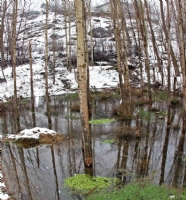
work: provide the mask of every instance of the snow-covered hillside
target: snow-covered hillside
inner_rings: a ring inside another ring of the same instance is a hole
[[[45,95],[45,72],[44,68],[45,64],[44,60],[45,56],[45,24],[46,18],[44,10],[40,3],[36,3],[31,5],[29,10],[24,13],[22,9],[19,10],[19,16],[17,30],[18,34],[17,49],[17,60],[20,65],[16,68],[17,74],[17,87],[18,97],[30,97],[30,72],[28,43],[31,39],[32,47],[33,69],[34,75],[34,96],[41,96]],[[71,48],[71,53],[72,59],[76,59],[76,28],[74,11],[71,12],[70,23],[67,15],[67,30],[65,30],[65,20],[64,13],[56,13],[50,9],[48,19],[48,30],[49,52],[50,57],[49,64],[49,95],[58,95],[67,92],[71,92],[77,89],[77,83],[75,79],[76,69],[76,65],[74,61],[71,73],[66,66],[66,47]],[[116,60],[115,43],[112,24],[109,15],[97,15],[93,14],[91,18],[91,25],[93,32],[93,43],[96,56],[99,58],[100,63],[90,67],[90,87],[100,89],[107,87],[117,87],[118,83],[118,75],[116,70],[108,70]],[[4,69],[4,71],[6,82],[5,82],[2,71],[0,71],[0,91],[0,101],[5,101],[13,96],[13,85],[12,70],[8,59],[8,67]],[[130,64],[134,69],[133,74],[140,79],[140,73],[139,64],[141,61],[143,66],[142,73],[143,81],[147,83],[147,76],[144,64],[145,59],[142,54],[140,62],[137,56],[133,39],[131,46],[127,49],[130,54],[128,58]],[[157,62],[154,55],[150,33],[149,35],[149,54],[151,70],[151,74],[155,74],[155,81],[161,82],[161,74],[157,68]],[[167,84],[166,76],[167,74],[167,56],[163,50],[163,45],[160,40],[157,39],[157,44],[159,49],[160,55],[162,54],[162,66],[164,77],[164,84]],[[55,39],[55,53],[56,57],[55,76],[55,84],[53,84],[53,55],[52,48],[54,37]],[[131,39],[132,38],[133,31],[131,26],[135,24],[135,20],[130,21],[128,18],[127,25]],[[88,18],[87,27],[87,33],[89,48],[90,46],[90,22]],[[174,71],[172,66],[171,69],[171,76],[174,77]],[[159,31],[155,31],[156,36],[158,39],[160,33]],[[105,67],[100,65],[103,65],[102,61],[108,61]],[[4,47],[8,46],[7,40],[5,39]],[[154,76],[151,76],[151,84],[154,80]],[[10,56],[6,54],[5,57],[10,59]],[[153,29],[158,30],[158,25]],[[71,34],[66,38],[66,33]],[[67,47],[66,44],[66,40],[67,38]]]
[[[117,87],[118,83],[118,78],[117,71],[112,69],[112,66],[90,66],[90,87],[93,88],[99,89]],[[56,74],[56,80],[54,85],[52,81],[52,76],[49,77],[49,95],[58,95],[70,92],[77,90],[77,83],[75,77],[74,71],[70,73],[66,68],[61,66],[61,67],[56,68],[57,73]],[[29,65],[28,64],[17,67],[17,87],[18,97],[26,98],[31,96],[30,85],[30,74]],[[38,63],[33,65],[34,79],[34,96],[45,96],[45,86],[44,71],[44,67],[43,63]],[[11,72],[12,68],[8,67],[4,71],[7,82],[0,83],[0,91],[1,89],[0,97],[0,101],[4,102],[10,98],[14,96],[14,87],[13,89],[14,84],[13,79],[11,76]]]

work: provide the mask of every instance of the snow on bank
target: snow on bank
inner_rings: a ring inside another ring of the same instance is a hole
[[[12,135],[14,134],[8,135],[9,140],[10,139],[17,139],[15,140],[22,138],[28,138],[39,139],[39,135],[42,134],[47,134],[56,135],[57,133],[55,131],[45,128],[36,127],[31,129],[26,129],[22,131],[18,134],[16,135]]]
[[[57,135],[57,133],[55,131],[45,128],[36,127],[31,129],[26,129],[20,132],[19,134],[15,135],[8,135],[8,138],[11,139],[18,139],[23,138],[23,139],[27,138],[31,139],[29,138],[35,139],[37,140],[41,134],[49,134],[53,136]],[[0,171],[0,200],[8,200],[10,198],[9,195],[4,192],[3,191],[4,188],[6,188],[5,184],[2,182],[3,176],[1,170]],[[0,141],[2,141],[2,135],[0,135]]]
[[[8,200],[9,199],[9,195],[6,194],[1,191],[1,187],[5,187],[6,186],[1,186],[0,184],[0,199],[3,200]],[[3,185],[4,185],[4,184],[3,183]]]

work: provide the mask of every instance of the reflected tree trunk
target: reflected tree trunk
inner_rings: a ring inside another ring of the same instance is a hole
[[[36,158],[38,170],[40,167],[40,162],[39,149],[40,148],[36,147]]]
[[[147,128],[146,132],[145,145],[144,144],[143,149],[140,156],[141,158],[140,157],[139,168],[139,173],[141,177],[144,177],[148,175],[149,165],[150,155],[151,155],[150,153],[151,151],[147,149],[151,148],[149,144],[149,140],[150,128],[150,120],[148,120]]]
[[[12,151],[10,144],[7,145],[7,146],[9,150],[11,159],[11,162],[15,171],[16,180],[18,180],[16,182],[18,186],[18,192],[21,193],[22,189],[20,183],[19,176],[18,175],[18,171],[16,165],[15,158]]]
[[[51,149],[52,161],[53,165],[55,180],[56,186],[56,190],[57,200],[60,200],[59,191],[58,178],[56,169],[55,158],[54,148],[52,144]]]
[[[179,184],[182,184],[181,180],[183,175],[182,172],[184,169],[185,171],[185,165],[184,167],[181,163],[183,162],[182,158],[183,160],[184,150],[185,137],[186,127],[186,119],[185,121],[183,117],[183,122],[181,136],[180,134],[178,146],[176,152],[175,150],[174,163],[173,165],[175,166],[174,170],[173,183],[172,182],[173,187],[177,187],[181,185]]]
[[[171,126],[170,126],[172,119],[171,121],[170,114],[170,106],[168,106],[167,121],[166,133],[164,142],[163,147],[162,159],[161,166],[161,171],[159,184],[163,184],[164,182],[165,168],[167,156],[167,153],[169,141],[170,130]]]
[[[27,188],[27,194],[30,200],[34,200],[32,196],[31,188],[28,174],[27,169],[26,163],[25,160],[24,152],[23,147],[18,147],[19,155],[20,155],[21,165],[23,169],[23,173],[25,176],[25,182],[26,180],[25,185]]]

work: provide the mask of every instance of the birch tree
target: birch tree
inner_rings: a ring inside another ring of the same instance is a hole
[[[89,123],[88,105],[87,86],[87,63],[85,62],[86,58],[85,47],[85,37],[84,26],[85,24],[83,16],[84,0],[78,1],[80,0],[74,0],[75,4],[76,14],[76,19],[77,39],[77,71],[78,69],[77,76],[79,93],[80,107],[80,113],[83,130],[82,138],[83,142],[83,147],[84,163],[86,167],[88,167],[92,166],[92,158],[91,139]]]

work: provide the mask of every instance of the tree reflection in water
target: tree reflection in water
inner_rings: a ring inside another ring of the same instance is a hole
[[[185,168],[185,122],[182,120],[181,109],[169,108],[165,102],[155,103],[159,111],[168,113],[161,120],[156,112],[151,113],[150,118],[146,119],[139,115],[139,109],[137,106],[134,112],[134,119],[127,122],[118,120],[107,124],[91,125],[91,133],[93,161],[93,166],[85,170],[82,152],[81,124],[78,112],[73,112],[69,109],[71,101],[61,97],[53,97],[51,101],[50,111],[51,115],[51,127],[59,133],[64,134],[66,140],[59,144],[49,145],[39,145],[41,146],[26,149],[14,144],[3,144],[2,155],[2,168],[5,176],[8,189],[15,199],[32,199],[37,200],[66,199],[70,199],[70,193],[67,189],[63,187],[64,179],[79,173],[86,173],[98,176],[116,176],[123,180],[123,184],[130,182],[133,177],[147,177],[155,183],[160,184],[167,184],[175,186],[185,186],[186,173]],[[20,103],[20,119],[21,129],[30,128],[35,124],[40,127],[48,127],[48,119],[45,112],[46,108],[45,101],[42,97],[35,108],[35,118],[32,118],[31,105],[30,100]],[[112,117],[111,112],[112,108],[119,104],[119,100],[108,100],[102,101],[94,100],[94,108],[92,114],[92,118],[107,118]],[[1,124],[0,131],[5,134],[15,132],[14,116],[10,106],[9,110],[4,111],[0,117]],[[112,144],[104,143],[103,141],[113,139],[116,141]],[[36,122],[30,123],[33,119]],[[146,111],[146,107],[142,108]]]

